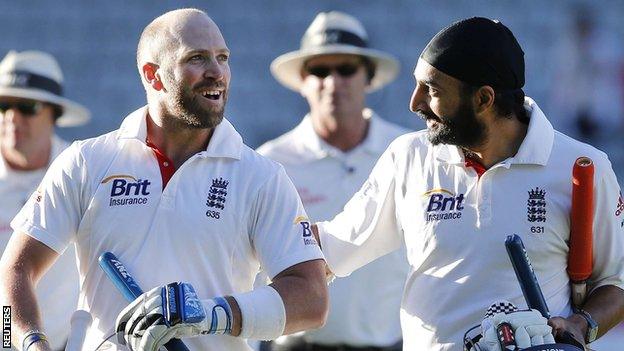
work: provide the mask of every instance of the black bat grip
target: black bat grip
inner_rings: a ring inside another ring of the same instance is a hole
[[[506,248],[517,278],[522,290],[524,297],[529,308],[538,310],[545,318],[550,319],[550,313],[529,259],[521,238],[516,234],[508,236],[505,242]]]
[[[550,313],[534,271],[530,263],[528,255],[521,239],[517,234],[507,236],[505,243],[506,248],[517,278],[522,290],[526,303],[529,308],[538,310],[545,318],[550,319]],[[584,348],[582,344],[576,340],[570,332],[564,331],[558,341],[567,344],[577,346],[582,350]]]
[[[171,340],[167,342],[164,346],[168,351],[189,351],[189,350],[185,344],[179,339],[171,339]]]

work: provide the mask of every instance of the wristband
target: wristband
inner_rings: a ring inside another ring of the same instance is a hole
[[[35,343],[39,341],[43,341],[47,342],[48,340],[46,336],[43,332],[41,332],[38,330],[34,329],[27,332],[24,337],[22,343],[22,351],[27,351],[30,346]]]
[[[241,311],[242,321],[240,337],[263,340],[272,340],[282,335],[284,331],[286,320],[286,316],[285,307],[282,299],[278,292],[271,286],[263,286],[247,293],[237,294],[233,295],[238,304]]]

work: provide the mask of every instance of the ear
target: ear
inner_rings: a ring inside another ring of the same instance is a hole
[[[164,87],[158,71],[160,67],[156,64],[152,63],[147,63],[142,66],[142,77],[147,84],[157,91],[160,91],[164,89]]]
[[[495,93],[492,87],[486,85],[481,87],[477,91],[474,96],[474,104],[476,113],[482,113],[491,109],[494,105],[495,97]]]

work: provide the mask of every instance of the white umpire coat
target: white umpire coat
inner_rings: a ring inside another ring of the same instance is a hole
[[[345,153],[324,142],[314,131],[309,114],[295,129],[259,147],[258,152],[281,163],[297,188],[306,209],[312,221],[329,220],[338,213],[366,179],[380,155],[395,138],[409,131],[384,120],[367,107],[364,111],[364,117],[370,121],[366,138],[355,148]],[[330,312],[324,328],[305,332],[303,337],[306,341],[317,344],[330,345],[373,346],[382,347],[394,344],[401,339],[399,316],[400,299],[408,269],[404,247],[343,278],[337,279],[329,286],[330,302]]]

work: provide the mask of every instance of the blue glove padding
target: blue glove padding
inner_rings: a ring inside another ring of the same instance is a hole
[[[223,334],[231,332],[232,313],[228,302],[222,297],[202,301],[198,297],[192,285],[185,283],[172,283],[165,286],[155,288],[141,295],[120,312],[117,318],[115,327],[119,343],[127,345],[131,350],[155,351],[171,339],[206,334]]]

